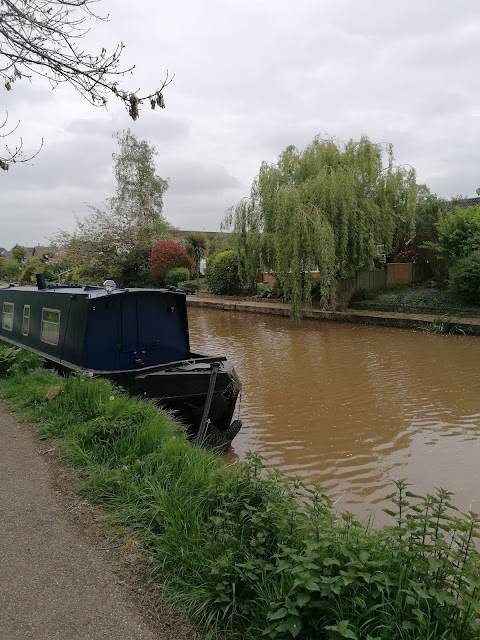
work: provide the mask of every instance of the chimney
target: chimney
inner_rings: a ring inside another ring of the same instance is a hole
[[[42,290],[46,289],[46,284],[45,275],[42,273],[37,273],[36,276],[37,286],[38,290]]]

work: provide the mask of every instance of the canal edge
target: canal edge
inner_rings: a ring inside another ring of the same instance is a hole
[[[306,320],[344,322],[401,328],[405,329],[430,331],[437,325],[443,321],[453,328],[450,332],[471,335],[480,335],[480,319],[464,317],[460,318],[443,314],[436,315],[428,314],[411,314],[395,312],[379,312],[352,310],[342,311],[331,311],[312,308],[305,316]],[[216,309],[233,312],[241,312],[290,317],[290,304],[278,302],[271,303],[248,300],[239,300],[238,298],[187,296],[187,306]],[[440,329],[437,333],[447,333]]]

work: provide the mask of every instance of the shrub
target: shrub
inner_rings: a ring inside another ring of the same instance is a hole
[[[392,261],[394,263],[413,263],[418,261],[419,255],[418,251],[414,248],[406,249],[400,250],[393,256]]]
[[[20,264],[13,258],[8,259],[4,260],[0,263],[0,280],[4,280],[8,282],[12,281],[16,281],[19,275],[20,269]]]
[[[459,261],[456,266],[452,268],[450,276],[450,285],[455,294],[458,296],[463,303],[476,305],[480,304],[480,249]]]
[[[279,284],[261,283],[257,283],[257,291],[256,298],[273,299],[283,298],[283,292]]]
[[[378,294],[377,292],[369,290],[363,289],[357,289],[353,294],[350,300],[352,302],[359,302],[363,301],[374,300]]]
[[[391,292],[379,294],[376,298],[374,302],[387,306],[391,306],[395,308],[401,308],[410,311],[420,311],[423,309],[437,309],[441,310],[450,308],[454,305],[450,299],[446,296],[444,292],[437,289],[426,289],[424,290],[401,292]]]
[[[459,260],[468,256],[474,251],[480,248],[480,207],[474,207],[466,208],[456,207],[444,216],[437,225],[438,235],[438,243],[435,245],[440,254],[446,258],[449,263],[453,265]]]
[[[73,283],[77,283],[82,281],[82,272],[80,268],[78,267],[74,267],[76,268],[71,269],[65,274],[64,279],[66,282]]]
[[[154,277],[146,266],[140,266],[135,269],[132,269],[130,273],[125,270],[122,274],[122,283],[127,287],[152,288],[158,285]]]
[[[19,283],[29,283],[35,281],[35,275],[38,273],[44,273],[46,265],[44,261],[38,256],[33,256],[28,262],[20,273],[18,279]]]
[[[192,280],[188,281],[180,282],[177,287],[187,294],[192,294],[196,292],[198,290],[199,286],[197,282]]]
[[[6,377],[18,373],[22,374],[34,369],[40,367],[42,363],[42,359],[37,355],[24,350],[19,349],[15,347],[5,347],[0,344],[0,378],[5,376]]]
[[[152,274],[159,282],[160,284],[164,284],[167,272],[178,267],[185,267],[191,272],[193,265],[192,259],[187,253],[184,247],[173,241],[159,241],[152,249],[149,262],[149,267]]]
[[[239,274],[239,259],[237,254],[232,250],[228,250],[218,254],[210,260],[207,267],[206,278],[210,291],[215,294],[222,295],[235,295],[241,293],[241,284]]]
[[[257,287],[256,296],[258,298],[270,298],[272,295],[273,289],[273,285],[269,283],[257,283]]]
[[[167,272],[165,278],[165,284],[168,285],[178,287],[179,283],[189,280],[190,274],[189,269],[185,267],[179,267],[172,269]]]

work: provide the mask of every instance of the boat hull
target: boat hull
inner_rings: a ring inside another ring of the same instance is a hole
[[[213,449],[226,450],[242,426],[241,420],[233,420],[237,399],[241,390],[241,384],[232,363],[223,357],[215,358],[193,354],[190,360],[133,371],[102,372],[98,371],[88,372],[95,377],[106,377],[133,395],[152,399],[175,416],[185,427],[189,438],[195,440],[204,418],[207,428],[202,442]],[[207,401],[211,386],[211,400]]]

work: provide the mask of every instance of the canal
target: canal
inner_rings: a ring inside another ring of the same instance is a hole
[[[308,482],[321,484],[340,510],[350,510],[363,517],[373,511],[379,519],[385,496],[391,489],[391,480],[406,477],[416,492],[432,492],[436,486],[455,492],[455,503],[462,509],[480,510],[480,338],[429,334],[404,330],[350,324],[308,321],[297,323],[282,317],[191,308],[189,312],[191,346],[193,351],[229,355],[244,385],[239,412],[244,424],[229,458],[243,457],[246,451],[255,451],[287,474],[300,476]]]

